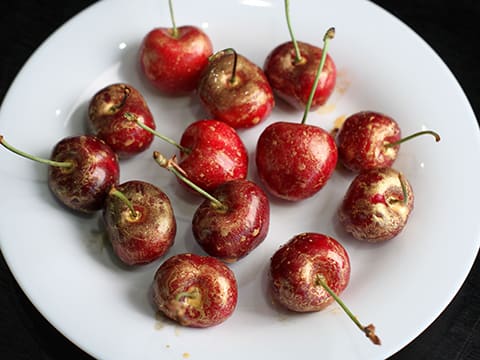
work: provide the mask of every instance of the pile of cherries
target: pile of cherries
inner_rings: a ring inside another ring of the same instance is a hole
[[[168,158],[157,152],[153,153],[154,161],[177,177],[181,185],[205,198],[192,216],[192,234],[207,256],[190,253],[177,254],[164,261],[155,273],[153,283],[153,299],[160,312],[183,325],[194,327],[208,327],[225,321],[234,311],[238,296],[237,282],[228,265],[248,255],[267,237],[270,219],[269,195],[294,202],[311,197],[323,188],[339,164],[355,174],[338,211],[339,222],[358,240],[372,242],[386,241],[400,233],[406,224],[414,204],[413,188],[402,173],[392,168],[402,142],[420,134],[428,133],[440,139],[433,131],[424,131],[402,139],[399,126],[391,117],[372,111],[363,111],[348,116],[336,134],[306,123],[307,114],[327,102],[336,85],[336,66],[326,50],[335,33],[332,27],[325,34],[323,48],[294,40],[289,18],[289,3],[285,0],[285,11],[292,40],[278,46],[268,55],[262,69],[231,48],[214,53],[211,41],[203,31],[193,26],[176,27],[170,2],[173,27],[154,29],[146,35],[140,47],[139,56],[142,72],[161,94],[179,96],[195,92],[211,118],[195,121],[186,128],[178,142],[157,132],[153,115],[141,93],[130,84],[116,83],[99,90],[91,99],[88,110],[91,134],[62,139],[53,149],[50,159],[40,159],[15,148],[0,135],[0,144],[18,154],[49,165],[48,182],[50,190],[64,206],[85,214],[102,210],[105,228],[115,253],[126,265],[142,265],[161,258],[174,243],[177,226],[169,196],[153,184],[138,180],[119,184],[120,160],[147,151],[156,136],[178,148],[178,156]],[[350,260],[344,247],[332,237],[317,233],[301,233],[289,240],[272,255],[270,265],[271,294],[276,302],[295,312],[317,312],[335,300],[373,343],[380,344],[373,325],[362,326],[337,296],[347,287],[350,277]],[[255,126],[267,118],[275,105],[275,98],[304,111],[302,120],[297,123],[277,121],[267,126],[258,139],[255,151],[255,160],[261,186],[247,179],[248,159],[247,151],[236,130]]]

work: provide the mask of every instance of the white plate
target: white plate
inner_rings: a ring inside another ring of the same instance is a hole
[[[438,145],[429,136],[403,145],[396,166],[410,179],[416,194],[416,206],[406,230],[392,241],[378,246],[359,244],[345,235],[335,222],[335,211],[352,176],[338,172],[318,195],[301,203],[287,204],[273,200],[270,235],[256,251],[232,267],[238,278],[240,290],[238,307],[233,316],[220,326],[203,330],[183,328],[156,317],[148,296],[152,277],[161,260],[147,266],[131,269],[120,266],[103,242],[98,217],[84,217],[69,213],[59,206],[46,188],[46,168],[0,150],[2,215],[0,219],[1,249],[17,281],[41,313],[68,338],[98,359],[177,359],[190,356],[194,359],[244,359],[248,357],[285,359],[313,357],[348,359],[382,359],[399,350],[418,335],[440,314],[461,286],[478,252],[480,235],[477,206],[480,201],[478,183],[480,138],[477,123],[468,101],[450,71],[426,43],[402,23],[369,1],[323,1],[311,0],[291,5],[291,15],[297,39],[320,45],[325,29],[336,26],[336,37],[331,43],[330,52],[339,70],[338,89],[327,106],[310,115],[307,122],[330,128],[338,117],[366,109],[385,112],[398,120],[405,134],[425,128],[436,129],[443,137]],[[170,24],[166,1],[100,1],[65,24],[39,48],[17,77],[3,103],[0,115],[0,129],[11,144],[46,157],[57,140],[63,137],[84,132],[87,102],[96,90],[112,82],[125,81],[139,88],[144,94],[156,118],[158,129],[177,139],[187,124],[204,116],[194,96],[175,99],[160,97],[146,84],[138,72],[136,55],[141,38],[153,27]],[[330,234],[344,243],[352,260],[352,278],[342,297],[364,323],[374,322],[384,345],[372,346],[335,304],[324,311],[306,315],[289,314],[275,310],[267,294],[266,276],[270,255],[290,237],[305,230]],[[178,24],[193,24],[203,27],[211,37],[216,51],[230,46],[260,65],[271,48],[288,39],[282,1],[174,1]],[[173,200],[179,226],[175,245],[168,255],[185,251],[201,251],[191,238],[190,218],[200,199],[185,195],[171,175],[154,164],[149,151],[121,164],[123,181],[137,177],[161,186]],[[265,123],[241,133],[251,155],[250,178],[256,180],[253,157],[257,134],[275,120],[301,121],[301,113],[284,112],[279,106]],[[151,148],[173,155],[175,150],[157,139]]]

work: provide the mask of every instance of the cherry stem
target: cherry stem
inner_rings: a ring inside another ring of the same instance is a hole
[[[291,38],[295,53],[295,61],[294,59],[295,64],[301,63],[303,59],[302,58],[298,44],[295,38],[291,24],[289,6],[289,0],[285,0],[284,5],[285,3],[285,12],[287,24],[289,32]]]
[[[403,177],[401,173],[400,175],[399,173],[398,178],[400,182],[403,196],[403,204],[407,204],[408,200],[408,193],[407,188],[403,179]]]
[[[137,116],[129,112],[125,112],[124,115],[125,118],[130,121],[136,122],[138,126],[149,132],[155,136],[158,137],[168,143],[175,146],[181,151],[187,154],[188,154],[192,151],[191,150],[181,145],[172,139],[156,131],[139,120]]]
[[[139,214],[135,209],[131,201],[127,198],[125,194],[119,190],[114,186],[109,190],[109,195],[117,197],[119,199],[125,203],[129,209],[131,214],[132,219],[137,219],[139,215]]]
[[[170,16],[172,24],[172,36],[176,38],[177,36],[178,38],[178,29],[176,25],[174,13],[173,7],[172,0],[169,0],[169,8]]]
[[[324,36],[323,40],[324,44],[322,52],[322,56],[320,61],[311,91],[305,107],[305,109],[301,123],[301,124],[305,124],[307,117],[311,107],[316,90],[318,86],[319,80],[326,60],[329,43],[329,40],[333,39],[335,35],[335,28],[331,27],[327,31]]]
[[[223,203],[187,178],[186,173],[180,167],[176,162],[176,158],[174,155],[170,160],[157,151],[156,150],[153,154],[154,160],[162,167],[170,171],[180,179],[186,184],[210,201],[215,208],[222,211],[226,211],[227,207]]]
[[[431,130],[424,130],[426,131],[421,131],[410,135],[394,142],[390,143],[386,143],[384,146],[388,148],[393,147],[399,145],[404,142],[414,138],[420,136],[427,134],[434,136],[436,142],[439,142],[441,139],[439,134]]]
[[[209,60],[211,61],[216,58],[220,55],[229,52],[229,53],[233,53],[234,57],[234,59],[232,69],[232,75],[229,81],[231,85],[235,85],[236,81],[237,83],[236,72],[238,59],[238,55],[234,48],[226,48],[210,56]]]
[[[74,166],[73,162],[67,161],[65,161],[61,162],[42,158],[29,154],[18,149],[14,147],[7,142],[1,134],[0,137],[0,144],[12,152],[25,158],[41,163],[56,167],[66,168],[70,168]]]
[[[122,108],[125,104],[127,100],[130,95],[131,90],[127,87],[125,87],[124,91],[124,95],[119,105],[113,105],[110,109],[111,112],[113,113]]]
[[[234,56],[234,59],[232,69],[232,75],[230,80],[230,84],[233,85],[235,84],[237,80],[236,76],[236,72],[238,59],[238,55],[236,51],[232,48],[230,48],[223,50],[226,52],[232,52]]]
[[[344,311],[361,331],[364,332],[367,337],[371,340],[373,344],[377,345],[381,345],[381,342],[379,338],[375,333],[375,328],[373,324],[370,324],[366,326],[363,326],[356,317],[343,302],[328,285],[323,275],[317,275],[315,283],[323,287],[327,292],[340,306]]]

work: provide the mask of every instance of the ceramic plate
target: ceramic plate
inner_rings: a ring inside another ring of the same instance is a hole
[[[103,237],[100,216],[80,216],[67,211],[56,202],[46,186],[47,168],[0,150],[2,215],[0,219],[1,249],[18,283],[42,314],[63,334],[94,357],[108,359],[244,359],[249,356],[282,359],[318,357],[344,359],[383,359],[394,353],[420,334],[446,307],[460,287],[470,269],[479,248],[480,234],[477,205],[480,201],[479,130],[474,114],[459,84],[444,63],[424,41],[400,21],[372,3],[364,1],[309,1],[291,4],[291,16],[297,39],[321,46],[325,29],[334,25],[337,35],[330,45],[330,53],[338,68],[338,87],[326,106],[310,114],[307,122],[330,130],[341,117],[362,110],[377,110],[396,118],[405,134],[428,128],[440,132],[443,141],[435,143],[431,137],[424,137],[403,145],[395,166],[410,180],[416,195],[415,209],[406,228],[397,238],[377,246],[355,242],[338,227],[334,214],[353,175],[338,170],[324,189],[314,197],[296,204],[272,200],[270,233],[265,241],[250,256],[231,266],[239,283],[239,303],[234,315],[221,325],[203,330],[180,327],[157,315],[148,298],[154,271],[165,258],[148,265],[129,269],[119,264]],[[167,2],[154,0],[97,2],[60,28],[30,58],[10,88],[0,111],[0,130],[9,142],[36,155],[48,156],[55,143],[65,136],[85,133],[88,101],[98,89],[116,81],[128,82],[142,91],[155,117],[158,129],[168,136],[178,139],[186,125],[205,116],[195,96],[169,99],[157,94],[144,80],[137,68],[137,52],[143,36],[154,27],[170,25]],[[296,234],[307,231],[322,232],[343,242],[351,258],[352,277],[342,297],[362,322],[375,324],[383,346],[372,346],[335,304],[321,312],[301,315],[277,310],[268,294],[267,269],[272,252]],[[231,47],[260,65],[273,47],[289,39],[282,1],[176,1],[177,24],[196,24],[209,34],[216,50]],[[121,163],[121,181],[140,179],[159,185],[172,199],[179,226],[175,244],[167,256],[186,251],[202,253],[191,236],[190,219],[201,199],[185,194],[171,174],[158,167],[151,158],[153,149],[172,155],[176,150],[157,138],[149,151]],[[279,104],[268,120],[254,128],[239,132],[250,152],[250,179],[257,180],[253,158],[257,137],[264,127],[277,120],[300,121],[302,115]]]

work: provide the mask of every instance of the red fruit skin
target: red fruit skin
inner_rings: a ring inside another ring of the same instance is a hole
[[[207,119],[205,120],[199,120],[191,124],[187,127],[182,135],[180,142],[182,146],[191,150],[190,153],[181,152],[180,157],[179,166],[184,170],[191,181],[203,189],[209,192],[213,191],[216,187],[225,182],[237,179],[245,179],[248,171],[248,154],[244,144],[234,129],[226,123],[220,121]],[[181,179],[180,184],[185,185]]]
[[[161,190],[152,184],[141,181],[128,181],[116,187],[129,199],[138,215],[133,218],[130,209],[124,201],[113,195],[107,197],[103,215],[107,233],[112,245],[114,252],[122,262],[128,265],[138,265],[150,263],[164,255],[173,244],[176,233],[176,222],[173,209],[167,195]]]
[[[134,122],[125,118],[125,113],[130,113],[143,123],[149,127],[155,129],[155,123],[151,112],[145,100],[138,90],[128,84],[118,83],[107,86],[96,93],[90,101],[88,111],[90,127],[96,135],[107,143],[120,157],[125,158],[135,155],[147,149],[152,143],[154,136]]]
[[[262,189],[254,183],[248,180],[234,180],[225,183],[216,188],[212,195],[228,208],[227,210],[219,209],[208,199],[203,202],[196,211],[193,217],[192,226],[194,236],[199,244],[208,254],[228,263],[234,262],[246,256],[265,240],[269,229],[270,209],[268,198]]]
[[[349,282],[351,269],[349,257],[344,247],[336,240],[326,235],[314,233],[303,233],[297,235],[275,252],[271,259],[270,266],[270,276],[272,295],[275,301],[290,310],[298,312],[307,312],[320,311],[334,301],[322,286],[316,283],[318,274],[322,276],[329,287],[338,295],[346,288]]]
[[[226,52],[216,54],[207,67],[200,80],[197,92],[204,107],[211,117],[225,122],[235,129],[253,127],[266,119],[270,114],[274,106],[274,97],[273,92],[261,68],[240,54],[237,55],[237,64],[234,83],[231,82],[233,70],[234,54]]]
[[[361,111],[350,116],[346,119],[337,135],[336,140],[338,148],[339,161],[348,169],[357,172],[368,169],[391,167],[396,159],[400,146],[386,147],[384,144],[393,143],[401,139],[401,131],[396,121],[389,117],[380,113],[369,111]]]
[[[339,221],[350,234],[356,239],[369,242],[381,242],[391,239],[399,234],[403,229],[414,206],[414,196],[412,188],[407,179],[397,171],[391,168],[362,170],[350,184],[338,212]],[[404,197],[399,175],[404,183],[407,193],[407,200],[404,204]]]
[[[256,150],[256,163],[258,174],[266,188],[270,193],[280,198],[291,201],[299,201],[312,196],[323,187],[331,176],[336,166],[338,154],[334,139],[328,132],[316,126],[285,122],[278,122],[270,125],[262,132],[258,140]]]
[[[208,58],[213,54],[213,47],[209,38],[201,29],[193,26],[183,26],[178,28],[178,37],[172,36],[172,29],[166,28],[156,28],[150,31],[144,38],[140,47],[139,58],[142,72],[150,82],[154,86],[163,93],[167,95],[183,95],[195,90],[202,72],[208,64]]]
[[[236,307],[238,298],[238,287],[234,274],[226,265],[216,258],[187,253],[175,255],[165,261],[159,268],[155,274],[153,284],[153,300],[158,309],[165,315],[184,326],[202,328],[210,327],[221,323],[231,316]],[[191,294],[191,296],[184,295]]]
[[[67,137],[58,142],[52,151],[51,160],[62,162],[70,162],[74,164],[71,168],[63,168],[49,165],[48,176],[48,186],[57,199],[69,208],[84,213],[90,213],[102,209],[107,195],[111,187],[118,184],[120,171],[117,156],[110,147],[98,138],[92,135],[82,135],[84,136]]]
[[[277,96],[296,108],[304,110],[311,92],[323,51],[322,49],[307,43],[297,41],[301,55],[304,60],[302,62],[295,64],[295,51],[292,42],[287,42],[278,46],[269,53],[264,64],[264,72],[274,92]],[[313,100],[310,110],[314,110],[326,103],[334,90],[336,82],[336,65],[328,53],[325,62]]]

